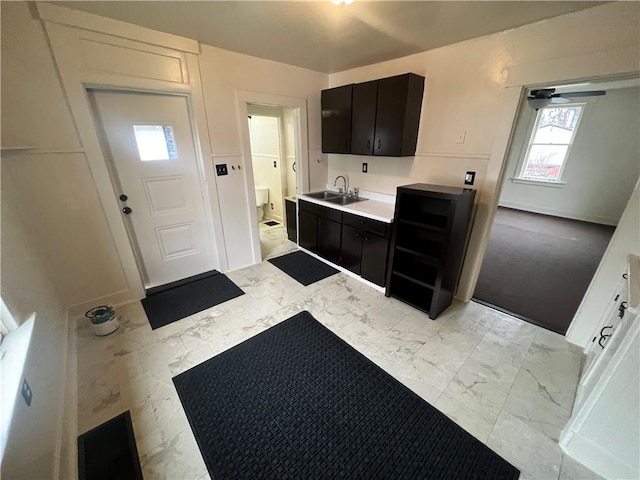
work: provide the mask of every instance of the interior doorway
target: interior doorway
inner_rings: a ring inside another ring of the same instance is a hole
[[[640,99],[640,82],[636,78],[527,89],[528,97],[551,97],[541,101],[523,99],[513,136],[504,176],[498,207],[473,299],[558,333],[565,334],[590,283],[640,174],[640,144],[636,133],[640,127],[637,109]]]
[[[295,199],[297,191],[297,168],[295,128],[295,109],[286,107],[248,103],[247,107],[249,135],[254,188],[256,201],[256,215],[260,238],[260,247],[262,259],[272,258],[296,249],[296,244],[289,239],[287,231],[287,213],[291,216],[291,210],[287,211],[287,202]]]

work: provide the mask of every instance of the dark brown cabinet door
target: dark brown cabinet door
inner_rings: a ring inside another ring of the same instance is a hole
[[[299,245],[302,247],[314,252],[317,252],[318,248],[318,219],[317,215],[304,210],[300,209],[299,214]]]
[[[296,203],[295,201],[285,200],[286,210],[286,215],[287,235],[289,240],[297,244],[297,226]]]
[[[321,91],[322,123],[322,153],[350,153],[351,149],[351,121],[352,99],[352,85],[344,86]]]
[[[319,216],[317,222],[317,229],[318,233],[317,238],[317,254],[334,263],[339,264],[340,257],[341,235],[341,223],[325,218]]]
[[[381,286],[385,286],[386,278],[387,260],[389,248],[389,239],[365,231],[363,232],[362,245],[361,268],[360,274],[363,278]]]
[[[362,238],[362,234],[360,230],[352,226],[343,223],[342,229],[341,261],[340,265],[357,274],[360,274],[361,270],[361,260],[363,243]]]
[[[351,149],[351,154],[373,154],[374,148],[374,134],[376,122],[376,103],[378,88],[378,80],[374,81],[357,84],[353,86],[352,120]]]
[[[374,146],[374,155],[387,156],[397,156],[402,154],[402,136],[407,100],[408,77],[404,75],[378,80],[378,89]]]

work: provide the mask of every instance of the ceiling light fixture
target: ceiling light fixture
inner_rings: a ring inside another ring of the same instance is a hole
[[[331,0],[333,4],[338,6],[343,7],[347,5],[349,5],[355,1],[353,0]]]

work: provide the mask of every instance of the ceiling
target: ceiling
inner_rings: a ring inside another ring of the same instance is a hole
[[[345,7],[336,6],[329,1],[77,1],[53,2],[59,5],[198,40],[202,43],[237,52],[327,73],[331,73],[397,58],[598,5],[606,2],[570,1],[357,1]]]

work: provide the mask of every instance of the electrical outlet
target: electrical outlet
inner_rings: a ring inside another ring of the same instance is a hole
[[[26,380],[27,379],[23,379],[22,390],[21,388],[21,393],[28,407],[29,405],[30,407],[32,400],[33,394],[31,389],[29,385]]]
[[[228,175],[227,164],[217,164],[215,165],[216,169],[216,172],[218,176]]]
[[[364,162],[363,164],[362,162],[362,171],[363,173],[367,173],[368,171],[368,163]]]
[[[465,182],[464,180],[465,185],[473,185],[475,180],[475,176],[476,172],[472,171],[468,171],[465,175]]]

